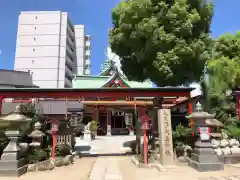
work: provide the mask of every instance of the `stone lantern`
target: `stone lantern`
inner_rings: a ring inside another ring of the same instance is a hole
[[[6,116],[0,118],[0,128],[5,129],[5,134],[8,138],[10,141],[9,143],[3,151],[0,162],[0,176],[19,176],[23,174],[27,171],[27,166],[24,162],[26,161],[24,159],[20,157],[20,149],[18,141],[21,136],[20,128],[24,125],[25,125],[31,121],[31,119],[27,118],[23,115],[22,115],[20,110],[20,106],[17,106],[15,111],[13,113]]]
[[[201,172],[206,171],[212,171],[223,170],[223,165],[218,158],[214,153],[210,141],[210,128],[208,123],[205,122],[210,120],[207,119],[212,119],[215,117],[214,116],[208,113],[203,111],[202,106],[199,102],[196,105],[196,112],[194,112],[190,115],[185,117],[188,119],[194,119],[196,125],[199,133],[197,135],[199,136],[197,142],[196,140],[194,151],[191,156],[191,159],[189,159],[189,166],[190,166],[197,170]]]
[[[32,142],[28,145],[34,148],[38,148],[40,147],[42,142],[42,138],[45,134],[40,130],[41,128],[41,123],[37,122],[34,124],[34,129],[28,136],[32,138]]]

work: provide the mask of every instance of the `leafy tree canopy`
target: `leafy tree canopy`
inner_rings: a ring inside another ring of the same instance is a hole
[[[240,30],[234,34],[225,34],[216,39],[215,43],[213,47],[213,55],[212,59],[208,61],[208,83],[205,94],[208,94],[208,98],[211,109],[213,109],[219,120],[223,121],[223,122],[227,120],[231,117],[236,116],[236,104],[234,98],[231,94],[230,90],[235,89],[233,88],[239,87],[240,83]]]
[[[209,31],[211,20],[213,13],[213,4],[204,0],[124,0],[112,11],[112,17],[113,27],[110,31],[110,44],[112,49],[121,59],[122,69],[126,76],[131,80],[143,81],[149,79],[159,86],[172,85],[180,85],[193,82],[200,79],[204,65],[208,57],[209,53],[208,48],[212,41],[209,37]]]

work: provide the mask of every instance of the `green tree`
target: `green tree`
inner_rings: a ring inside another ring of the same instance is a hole
[[[217,118],[223,122],[227,121],[228,119],[233,117],[237,115],[236,110],[236,105],[234,97],[231,94],[231,90],[237,87],[239,87],[240,83],[240,31],[235,34],[225,34],[221,36],[217,39],[213,47],[213,57],[209,60],[207,64],[208,70],[208,81],[207,85],[204,89],[204,94],[207,94],[210,108],[216,114]]]
[[[194,81],[199,81],[205,63],[209,56],[209,48],[213,41],[209,37],[209,30],[213,12],[213,4],[204,0],[127,0],[122,2],[112,11],[112,16],[113,28],[109,31],[111,49],[121,58],[122,69],[125,74],[130,80],[142,81],[149,79],[158,86],[173,85],[180,85],[190,83]]]

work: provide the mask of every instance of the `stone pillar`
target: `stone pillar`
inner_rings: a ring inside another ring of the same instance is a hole
[[[163,165],[170,165],[174,164],[174,155],[173,151],[172,134],[171,115],[170,109],[159,109],[158,112],[158,130],[160,145],[160,163]]]
[[[107,112],[107,135],[110,136],[111,136],[111,111],[108,107]]]

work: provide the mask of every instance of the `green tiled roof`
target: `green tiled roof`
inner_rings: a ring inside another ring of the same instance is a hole
[[[116,79],[116,78],[119,80],[124,81],[124,85],[125,84],[131,88],[152,88],[153,86],[151,82],[149,81],[142,82],[130,81],[122,74],[116,66],[114,61],[113,61],[108,58],[107,58],[104,63],[102,67],[100,75],[96,76],[88,75],[80,75],[75,77],[72,82],[72,87],[75,88],[101,88],[106,87],[107,84],[111,81],[117,80]]]
[[[113,77],[111,76],[95,76],[87,75],[84,75],[80,76],[76,76],[73,80],[72,84],[73,88],[102,88],[106,83],[107,82]],[[153,87],[151,82],[150,81],[146,81],[142,83],[140,82],[126,80],[128,79],[124,77],[121,77],[122,80],[132,88],[151,88]]]

